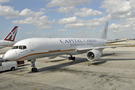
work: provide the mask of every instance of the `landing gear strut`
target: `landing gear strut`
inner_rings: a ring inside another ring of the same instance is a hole
[[[30,66],[32,67],[31,72],[38,72],[38,69],[36,68],[35,63],[36,59],[32,59],[31,62],[32,65]]]
[[[72,57],[72,55],[70,55],[69,60],[75,60],[75,57]]]

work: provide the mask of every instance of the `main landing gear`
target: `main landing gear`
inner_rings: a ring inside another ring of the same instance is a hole
[[[36,68],[35,63],[36,59],[32,59],[31,62],[32,65],[30,66],[32,67],[31,72],[38,72],[38,69]]]
[[[70,55],[69,60],[75,60],[75,57],[72,57],[72,55]]]

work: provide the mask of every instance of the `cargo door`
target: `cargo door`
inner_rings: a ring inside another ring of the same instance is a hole
[[[34,51],[34,45],[31,41],[30,44],[29,42],[31,51]]]

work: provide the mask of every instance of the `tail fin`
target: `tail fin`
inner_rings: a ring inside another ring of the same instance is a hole
[[[102,39],[107,39],[107,35],[108,27],[108,22],[106,22],[106,24],[102,33],[101,38]]]
[[[15,26],[11,31],[6,37],[4,40],[9,41],[14,41],[17,33],[18,27],[19,26]]]

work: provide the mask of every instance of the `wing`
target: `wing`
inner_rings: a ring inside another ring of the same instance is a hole
[[[101,49],[110,48],[123,47],[127,47],[135,45],[135,44],[130,44],[126,45],[120,45],[108,46],[102,46],[96,47],[84,48],[78,48],[75,50],[79,52],[84,51],[88,51],[93,49],[97,50],[95,49]]]

